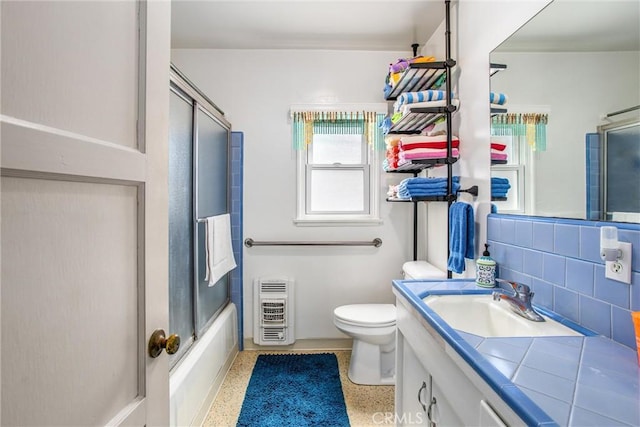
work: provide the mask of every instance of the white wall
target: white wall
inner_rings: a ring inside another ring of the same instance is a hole
[[[382,174],[380,189],[382,225],[341,227],[298,227],[293,224],[296,206],[296,154],[291,147],[291,129],[288,114],[291,104],[360,103],[384,102],[382,89],[389,64],[411,53],[406,52],[316,51],[276,50],[173,50],[172,61],[182,71],[225,112],[234,130],[245,132],[244,211],[244,237],[259,240],[370,240],[379,236],[384,244],[379,248],[365,247],[256,247],[244,250],[244,309],[245,337],[252,336],[253,279],[260,277],[288,276],[296,281],[296,339],[329,338],[343,338],[333,324],[333,309],[341,304],[370,302],[393,302],[390,280],[401,277],[401,265],[412,257],[412,206],[408,203],[385,203],[384,198],[389,183],[396,183],[408,176],[400,174]]]
[[[476,235],[476,259],[480,254],[479,250],[486,240],[486,217],[490,210],[490,112],[488,98],[490,90],[489,83],[489,53],[547,4],[551,0],[460,0],[456,3],[452,3],[452,57],[457,61],[454,91],[460,102],[460,109],[454,116],[453,126],[461,141],[461,156],[454,168],[454,174],[461,175],[461,185],[465,188],[471,185],[479,185],[479,195],[473,202],[475,215]],[[431,203],[428,213],[428,234],[429,238],[428,261],[440,267],[446,264],[446,236],[442,230],[446,230],[446,207]],[[428,49],[439,57],[444,58],[444,35],[445,29],[443,23],[426,45],[423,54]],[[464,276],[474,276],[474,262],[468,262]],[[468,195],[463,195],[461,201],[472,202]]]
[[[585,133],[597,132],[597,126],[608,122],[601,120],[601,115],[638,105],[640,98],[640,56],[638,52],[562,52],[558,53],[492,53],[492,61],[508,64],[507,70],[496,74],[491,80],[492,89],[508,94],[509,99],[507,107],[521,105],[542,105],[550,107],[550,118],[547,130],[547,150],[535,154],[536,178],[536,210],[526,214],[549,216],[555,216],[585,219],[586,210]]]
[[[295,212],[295,154],[291,148],[290,125],[287,114],[290,104],[381,102],[383,81],[390,63],[411,52],[284,51],[254,50],[172,50],[172,60],[199,87],[223,109],[236,130],[245,131],[245,236],[258,240],[368,240],[379,236],[383,241],[382,248],[245,248],[245,332],[250,337],[252,321],[252,282],[255,277],[287,275],[296,280],[297,338],[341,338],[332,323],[332,309],[341,304],[363,302],[392,302],[391,279],[400,277],[401,264],[412,257],[412,208],[410,204],[382,203],[381,210],[384,225],[361,227],[296,227],[292,222]],[[489,53],[547,4],[550,0],[493,1],[462,0],[452,4],[452,55],[457,62],[458,75],[456,89],[461,104],[460,111],[455,114],[454,129],[460,136],[462,146],[461,157],[453,172],[461,176],[463,186],[479,185],[480,193],[474,204],[476,216],[476,252],[486,240],[486,215],[490,212],[489,95]],[[432,203],[428,209],[426,228],[419,233],[421,246],[427,243],[426,258],[441,268],[446,267],[446,204]],[[444,59],[444,23],[422,49],[422,53]],[[382,176],[380,192],[384,195],[388,184],[398,182],[404,177],[388,174]],[[474,264],[469,262],[465,276],[474,276]],[[466,194],[461,200],[472,202]]]

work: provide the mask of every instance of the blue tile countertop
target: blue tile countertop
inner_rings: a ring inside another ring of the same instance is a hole
[[[393,280],[394,293],[403,296],[447,342],[528,425],[593,426],[640,426],[640,369],[636,352],[631,349],[579,326],[549,311],[536,307],[538,311],[586,335],[582,336],[542,337],[515,337],[485,338],[453,329],[421,300],[427,296],[437,294],[468,294],[493,292],[484,288],[476,287],[474,281],[466,279],[452,279],[444,281]]]

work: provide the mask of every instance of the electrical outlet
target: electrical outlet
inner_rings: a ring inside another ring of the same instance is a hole
[[[630,284],[631,282],[631,271],[632,249],[632,244],[625,242],[619,242],[619,246],[622,256],[617,261],[605,262],[605,277],[614,280]]]

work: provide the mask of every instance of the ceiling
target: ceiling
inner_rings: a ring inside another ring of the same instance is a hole
[[[640,51],[640,0],[555,0],[522,27],[496,49],[503,52],[548,51],[592,52],[607,51]]]
[[[330,1],[324,0],[264,0],[258,1],[236,0],[232,1],[210,0],[172,0],[172,48],[250,49],[317,49],[336,50],[411,51],[411,44],[416,42],[423,46],[444,19],[444,2],[440,0],[379,0],[375,1],[357,0]]]
[[[172,48],[234,49],[313,49],[336,50],[411,51],[411,44],[416,42],[422,47],[444,19],[444,2],[440,0],[333,0],[172,0]],[[640,50],[640,2],[636,0],[556,0],[498,48],[502,51],[537,51]]]

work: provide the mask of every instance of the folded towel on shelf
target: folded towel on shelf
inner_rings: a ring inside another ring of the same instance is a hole
[[[507,154],[503,153],[497,153],[491,152],[490,156],[491,160],[507,160],[508,156]]]
[[[490,102],[491,104],[502,105],[506,104],[507,100],[507,95],[503,93],[490,92]]]
[[[441,142],[423,142],[405,143],[401,143],[401,151],[407,151],[415,149],[447,149],[447,141]],[[459,148],[459,140],[453,140],[451,144],[452,148]]]
[[[388,147],[394,147],[398,145],[400,145],[400,140],[405,137],[408,136],[413,136],[414,134],[393,133],[384,136],[384,142],[387,146]]]
[[[400,137],[400,146],[407,144],[419,142],[446,142],[447,140],[446,135],[431,136],[423,135],[404,135]],[[458,137],[454,135],[451,136],[452,141],[458,141]]]
[[[391,117],[388,116],[383,119],[379,126],[382,131],[382,132],[384,135],[388,134],[388,133],[391,128],[393,123],[392,122]]]
[[[509,185],[510,183],[510,182],[507,178],[497,177],[491,177],[491,184],[493,185],[498,184]]]
[[[391,84],[387,83],[385,83],[383,90],[383,96],[385,99],[388,98],[391,93],[393,89],[393,87]]]
[[[390,73],[400,73],[409,68],[409,65],[415,63],[422,63],[431,62],[435,61],[435,57],[429,56],[426,57],[422,56],[417,56],[412,58],[401,58],[395,63],[390,65],[389,70]]]
[[[419,197],[447,196],[447,191],[446,187],[441,189],[435,188],[403,188],[400,186],[398,186],[398,195],[400,198],[407,199]],[[460,185],[456,183],[452,183],[452,193],[456,193],[460,190]]]
[[[416,108],[427,108],[444,107],[447,105],[446,100],[440,100],[436,101],[420,102],[410,104],[406,104],[402,106],[398,110],[403,116],[411,112],[411,109]],[[451,99],[451,105],[458,107],[459,105],[459,99]]]
[[[399,144],[402,148],[411,147],[415,144],[434,143],[447,143],[447,138],[446,134],[442,135],[432,136],[422,135],[408,136],[404,136],[400,138]],[[451,136],[452,146],[457,147],[459,144],[459,140],[457,136],[453,135]],[[412,148],[418,148],[417,146]],[[435,148],[440,148],[438,147],[432,147]]]
[[[387,148],[386,152],[388,156],[389,155],[397,155],[401,150],[399,146],[394,146]]]
[[[499,143],[495,142],[491,142],[491,148],[492,150],[503,151],[506,149],[506,144]]]
[[[491,187],[492,191],[493,189],[500,190],[507,190],[511,188],[510,184],[492,184]]]
[[[216,215],[218,216],[207,217],[205,223],[205,279],[208,283],[209,287],[213,286],[229,271],[236,267],[236,263],[233,254],[231,238],[230,215],[228,214]]]
[[[405,151],[400,151],[398,154],[398,158],[400,161],[405,160],[438,159],[447,157],[447,149],[412,149]],[[459,157],[459,153],[458,149],[454,148],[451,151],[451,157]]]
[[[440,178],[436,177],[432,178],[418,177],[404,179],[398,186],[398,191],[399,197],[404,198],[427,196],[443,196],[447,195],[447,178]],[[452,192],[456,194],[460,187],[458,175],[457,176],[452,177]]]
[[[398,108],[399,107],[405,104],[412,103],[432,101],[441,100],[445,100],[446,91],[440,90],[424,90],[426,91],[412,92],[406,92],[400,95],[397,99],[396,103]],[[450,97],[453,97],[453,93],[451,93]]]
[[[383,170],[386,171],[390,171],[395,170],[399,167],[397,159],[384,159],[383,162]]]
[[[412,178],[407,178],[401,181],[401,185],[412,187],[413,186],[424,186],[438,188],[446,188],[447,182],[447,177],[414,177]],[[459,183],[459,176],[452,176],[452,182]]]
[[[496,197],[505,198],[511,186],[507,178],[495,177],[491,177],[491,197]]]
[[[472,205],[462,202],[454,202],[449,209],[449,215],[450,251],[447,266],[448,269],[456,273],[462,273],[465,269],[465,258],[470,259],[474,259],[474,215]]]

